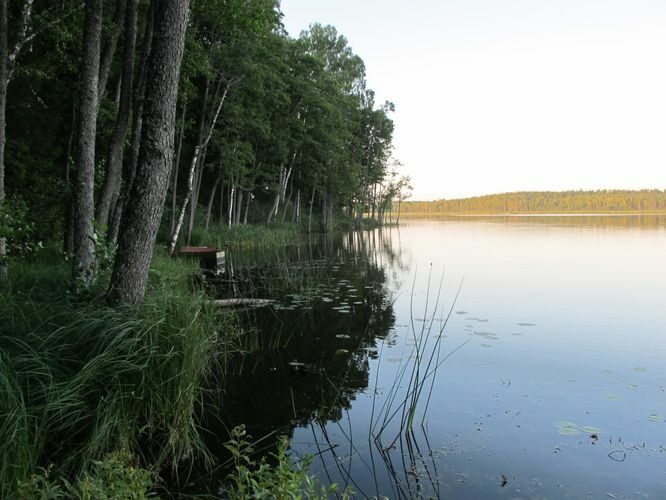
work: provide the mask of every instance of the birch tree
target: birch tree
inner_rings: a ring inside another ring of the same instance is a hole
[[[10,51],[8,44],[8,0],[0,0],[0,211],[3,210],[6,196],[5,189],[5,156],[6,134],[6,110],[8,86],[18,57],[29,35],[33,0],[23,0],[20,19],[18,25],[18,31],[15,44]],[[0,283],[7,280],[8,275],[6,259],[7,255],[7,242],[4,235],[0,233]]]

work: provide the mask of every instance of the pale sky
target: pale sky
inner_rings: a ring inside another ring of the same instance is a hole
[[[295,37],[312,22],[334,25],[366,63],[368,85],[377,91],[378,100],[389,99],[396,104],[394,140],[397,158],[405,164],[401,172],[413,177],[414,199],[452,198],[511,191],[619,188],[666,188],[666,0],[282,0],[285,28]]]

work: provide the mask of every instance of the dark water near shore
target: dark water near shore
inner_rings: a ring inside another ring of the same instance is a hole
[[[254,438],[277,432],[291,435],[294,456],[315,455],[312,469],[322,481],[351,486],[359,498],[383,495],[392,498],[666,498],[666,219],[662,216],[535,216],[407,220],[399,227],[351,234],[256,255],[232,256],[241,294],[280,299],[276,306],[246,312],[247,324],[259,325],[251,335],[255,351],[239,357],[228,369],[218,395],[223,425],[246,424]],[[211,438],[211,448],[222,455],[222,443]],[[261,441],[269,451],[276,435]],[[408,408],[411,401],[415,410],[410,422]]]

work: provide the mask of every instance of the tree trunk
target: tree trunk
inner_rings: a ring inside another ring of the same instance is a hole
[[[98,84],[103,0],[87,0],[85,6],[85,17],[79,98],[79,112],[77,168],[75,185],[73,222],[74,236],[73,269],[72,277],[75,290],[86,287],[93,283],[95,276],[95,236],[93,224],[94,212],[94,185],[96,125],[98,94]]]
[[[238,225],[240,224],[240,220],[242,208],[242,202],[244,193],[242,189],[238,187],[237,192],[237,199],[235,203],[235,218],[234,222],[237,226]]]
[[[234,206],[233,208],[235,197],[235,188],[234,179],[232,174],[230,174],[230,179],[228,200],[228,227],[231,228],[233,221],[233,212]]]
[[[65,202],[63,236],[63,252],[70,257],[73,251],[73,241],[72,218],[73,211],[72,204],[71,172],[73,143],[76,136],[76,122],[77,104],[75,99],[72,108],[72,117],[69,136],[65,156],[65,184],[67,189]]]
[[[205,230],[208,231],[212,212],[212,206],[213,206],[217,188],[222,176],[221,172],[217,177],[211,190],[207,207],[207,214],[205,222]]]
[[[26,40],[31,18],[33,0],[24,0],[18,25],[18,30],[13,49],[9,52],[8,41],[8,0],[0,0],[0,120],[0,211],[5,201],[6,196],[4,183],[5,173],[6,117],[7,89],[11,79],[16,60]],[[7,253],[7,242],[5,236],[0,233],[0,284],[8,280],[8,275],[6,259]]]
[[[5,169],[4,165],[6,136],[6,109],[8,78],[8,42],[7,37],[8,23],[7,0],[0,0],[0,212],[2,211],[5,198],[5,189],[4,185]],[[8,280],[8,274],[6,262],[7,249],[6,248],[6,238],[0,233],[0,285]]]
[[[294,213],[292,218],[292,222],[300,223],[301,221],[301,193],[300,188],[297,192],[296,202],[294,208]]]
[[[247,200],[244,213],[243,222],[244,225],[247,225],[249,209],[252,198],[252,196],[251,192],[248,192]]]
[[[278,191],[275,196],[274,200],[273,205],[272,205],[267,218],[267,224],[270,224],[272,220],[274,214],[278,212],[280,196]]]
[[[312,214],[314,201],[316,190],[316,183],[313,187],[310,203],[309,210],[308,232],[309,233],[313,232],[312,231]]]
[[[195,170],[194,175],[193,189],[189,205],[190,213],[188,220],[187,245],[190,246],[192,232],[195,224],[196,214],[204,172],[207,150],[207,146],[203,151],[199,160],[198,166]]]
[[[123,164],[122,183],[119,200],[116,205],[109,233],[108,240],[111,245],[115,245],[121,224],[125,206],[132,188],[137,167],[143,122],[144,95],[145,95],[147,72],[147,62],[151,51],[153,34],[155,11],[156,6],[151,2],[143,38],[143,52],[141,60],[139,78],[135,88],[132,115],[132,125],[129,158],[125,157]]]
[[[106,41],[102,50],[99,67],[98,92],[98,101],[96,105],[98,110],[104,95],[116,49],[118,40],[125,16],[126,4],[127,0],[117,0],[114,16],[114,27],[109,37]]]
[[[220,187],[219,213],[219,224],[221,227],[224,223],[224,186],[223,181]]]
[[[324,193],[323,198],[322,207],[322,211],[321,228],[323,232],[327,233],[331,231],[332,227],[332,223],[333,201],[331,195],[327,193]]]
[[[286,217],[287,210],[292,198],[293,194],[293,182],[294,176],[291,176],[290,180],[289,181],[289,193],[284,200],[284,204],[283,213],[282,217],[281,222],[284,222]],[[286,187],[285,185],[285,189],[286,191]]]
[[[110,217],[113,213],[120,189],[124,147],[130,118],[132,99],[134,64],[136,41],[137,9],[138,0],[128,0],[124,33],[124,45],[122,79],[120,97],[116,120],[108,151],[105,180],[100,193],[96,214],[96,221],[102,226],[107,225]]]
[[[170,218],[170,232],[173,233],[175,228],[175,221],[177,205],[177,191],[179,167],[183,141],[184,136],[185,120],[187,104],[186,99],[183,99],[182,105],[181,124],[179,133],[179,137],[174,164],[174,172],[172,175],[172,198]]]
[[[152,49],[148,60],[143,128],[138,166],[119,236],[118,249],[109,290],[109,298],[112,303],[137,303],[143,299],[150,265],[152,258],[158,229],[164,207],[173,160],[176,110],[179,76],[183,53],[188,14],[189,0],[171,0],[167,2],[153,0],[155,4],[155,24]]]

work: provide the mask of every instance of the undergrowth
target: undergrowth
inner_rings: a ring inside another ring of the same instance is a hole
[[[322,486],[316,478],[309,473],[311,457],[299,462],[294,461],[288,454],[288,439],[284,436],[279,442],[277,451],[272,454],[274,464],[270,464],[265,457],[258,461],[252,458],[254,450],[243,425],[232,430],[230,439],[226,445],[227,450],[231,453],[233,462],[233,469],[229,476],[226,484],[221,491],[223,497],[233,500],[242,500],[250,498],[267,498],[299,500],[304,499],[314,500],[319,499],[327,499],[334,495],[338,498],[346,499],[351,498],[351,491],[346,490],[338,494],[336,484],[326,487]]]

